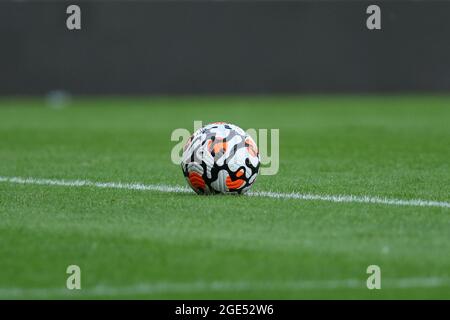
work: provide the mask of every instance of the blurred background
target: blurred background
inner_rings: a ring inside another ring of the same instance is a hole
[[[450,1],[380,1],[382,30],[367,30],[366,25],[366,8],[372,2],[362,1],[83,1],[78,2],[40,1],[7,1],[0,3],[0,95],[38,95],[56,91],[74,94],[136,94],[140,95],[265,93],[390,92],[441,92],[450,90],[450,25],[449,21]],[[66,9],[69,4],[78,4],[81,8],[81,30],[71,31],[66,28]]]

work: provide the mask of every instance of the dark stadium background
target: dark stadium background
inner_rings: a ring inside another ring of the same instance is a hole
[[[0,95],[45,94],[54,90],[63,90],[73,94],[188,94],[354,92],[440,92],[450,90],[450,43],[449,2],[429,1],[388,1],[384,2],[348,1],[135,1],[96,1],[76,2],[82,9],[82,31],[70,31],[66,29],[66,6],[74,2],[36,1],[0,2]],[[372,3],[380,5],[382,10],[382,30],[368,31],[365,25],[367,6]]]

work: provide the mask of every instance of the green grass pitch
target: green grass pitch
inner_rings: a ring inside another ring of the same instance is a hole
[[[200,196],[184,193],[171,193],[88,187],[66,187],[0,182],[0,298],[262,298],[338,298],[450,298],[450,208],[280,199],[242,196]],[[280,128],[280,170],[276,176],[260,176],[253,187],[255,191],[293,192],[332,195],[378,196],[387,198],[450,201],[450,96],[300,96],[296,97],[188,97],[164,98],[77,98],[64,108],[57,109],[47,106],[45,99],[0,99],[0,176],[117,182],[187,186],[180,168],[170,162],[170,152],[175,143],[169,140],[174,128],[192,129],[194,120],[231,122],[245,128]],[[82,289],[77,292],[65,290],[67,265],[81,266]],[[366,268],[373,264],[381,266],[382,290],[368,290]]]

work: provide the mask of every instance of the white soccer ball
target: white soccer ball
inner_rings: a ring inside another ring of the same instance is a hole
[[[259,154],[257,146],[252,137],[239,127],[232,124],[221,122],[218,122],[209,124],[198,130],[190,137],[183,150],[183,155],[181,165],[183,173],[192,189],[199,194],[215,194],[219,193],[226,194],[230,193],[235,194],[241,194],[249,190],[258,175],[260,164]]]

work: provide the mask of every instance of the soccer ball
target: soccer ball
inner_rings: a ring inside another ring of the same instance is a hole
[[[207,125],[197,130],[189,139],[184,147],[181,165],[183,173],[192,189],[199,194],[242,194],[249,190],[258,175],[260,163],[259,155],[257,147],[252,137],[239,127],[232,124],[221,122],[215,122]]]

